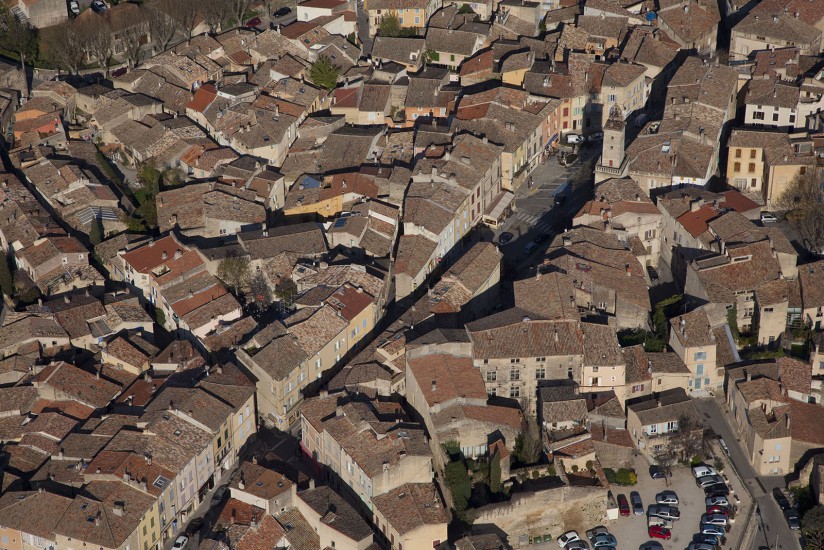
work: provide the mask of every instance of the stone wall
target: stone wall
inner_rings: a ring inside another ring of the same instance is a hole
[[[476,510],[475,524],[494,524],[507,535],[509,544],[515,549],[520,548],[520,541],[540,535],[551,534],[554,538],[566,530],[574,529],[581,533],[595,525],[603,524],[606,519],[607,489],[600,487],[576,487],[565,486],[539,491],[513,495],[512,501],[488,505]]]

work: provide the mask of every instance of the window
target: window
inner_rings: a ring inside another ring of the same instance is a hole
[[[701,361],[706,360],[706,352],[702,351],[700,351],[694,353],[694,360],[697,361]]]
[[[510,374],[510,379],[511,381],[515,381],[520,380],[520,370],[516,369],[511,369]]]
[[[745,307],[744,313],[744,317],[747,318],[751,318],[753,315],[753,308],[751,307]]]
[[[771,307],[767,307],[763,309],[765,310],[763,311],[768,312],[773,312],[774,310],[775,309]]]
[[[497,373],[494,371],[490,371],[486,373],[486,381],[489,382],[495,382],[497,379]]]
[[[319,357],[316,361],[316,369],[320,369],[322,365],[322,361]]]
[[[616,95],[614,94],[608,94],[607,99],[608,102],[613,103],[616,101]]]
[[[751,159],[755,159],[756,157],[756,151],[757,150],[753,149],[749,151],[751,152],[750,153],[749,158]]]
[[[742,154],[742,150],[740,148],[736,148],[735,151],[735,158],[741,158]]]
[[[512,359],[510,360],[511,364],[513,364],[520,363],[520,359]]]
[[[535,372],[535,379],[538,380],[543,380],[546,376],[545,368],[541,367],[542,368],[537,368]]]
[[[677,421],[668,421],[666,425],[666,432],[676,431],[678,429],[678,425]]]
[[[644,390],[644,384],[636,384],[638,385],[633,385],[632,389],[632,393],[636,393]]]
[[[735,172],[739,172],[741,169],[741,163],[739,162],[735,162],[734,165],[734,170]]]
[[[753,111],[753,119],[756,120],[764,120],[764,113],[759,111],[755,111],[754,113]]]
[[[519,398],[520,396],[520,387],[513,384],[510,388],[510,398]]]
[[[789,123],[791,124],[795,124],[796,116],[797,115],[792,114],[790,115],[789,116]]]
[[[749,173],[754,173],[755,171],[755,163],[749,163],[748,168]]]
[[[704,368],[704,364],[702,363],[696,365],[696,375],[700,376],[703,375]]]
[[[653,229],[650,230],[646,230],[645,233],[645,239],[648,240],[655,238],[657,232]]]

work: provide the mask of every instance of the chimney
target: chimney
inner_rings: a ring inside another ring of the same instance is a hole
[[[632,274],[631,265],[629,264],[625,264],[625,268],[627,276],[631,276]]]
[[[165,261],[168,257],[168,255],[166,251],[163,251],[161,255],[161,259]]]
[[[71,299],[69,295],[65,295],[64,298],[64,303],[69,304],[71,303]]]
[[[309,486],[310,490],[315,489],[315,482],[314,478],[310,478],[309,482]]]
[[[344,416],[344,414],[342,406],[338,405],[336,408],[336,417]]]
[[[432,392],[436,392],[437,390],[437,381],[433,379],[431,383],[431,388]]]
[[[122,517],[124,513],[124,507],[123,503],[119,502],[115,502],[113,506],[113,513],[115,516]]]

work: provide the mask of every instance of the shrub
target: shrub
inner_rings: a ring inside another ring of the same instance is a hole
[[[540,473],[538,469],[532,471],[532,477],[533,479],[537,479],[540,477]]]
[[[585,465],[587,470],[593,470],[593,462],[592,460],[588,460]]]
[[[547,473],[550,477],[554,477],[558,475],[557,474],[554,464],[550,464],[548,467]]]
[[[625,468],[620,468],[616,473],[616,482],[621,485],[633,485],[637,484],[637,477],[636,473],[632,470]]]
[[[615,470],[611,468],[604,468],[603,470],[605,475],[607,479],[610,484],[616,484],[617,482],[617,475]]]
[[[699,456],[695,455],[697,456],[692,457],[690,464],[691,466],[695,466],[700,464],[703,462],[703,458]]]
[[[577,464],[573,464],[571,470],[576,473],[579,471],[579,468]]]

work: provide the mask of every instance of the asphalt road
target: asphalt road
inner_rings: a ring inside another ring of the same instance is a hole
[[[737,431],[732,424],[732,418],[724,405],[714,398],[694,400],[699,411],[705,418],[714,432],[724,439],[729,449],[731,460],[736,470],[759,505],[760,513],[759,533],[755,538],[750,550],[758,550],[765,547],[771,549],[796,550],[802,547],[799,541],[799,532],[790,530],[782,512],[773,498],[771,492],[773,487],[785,487],[784,477],[768,476],[757,476],[744,451],[737,435]]]

